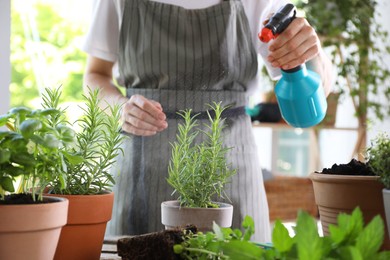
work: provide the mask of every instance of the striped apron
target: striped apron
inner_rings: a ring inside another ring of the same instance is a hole
[[[167,115],[173,115],[178,111],[191,108],[195,112],[205,111],[208,104],[222,101],[222,104],[237,107],[245,106],[247,102],[246,94],[248,82],[254,78],[257,72],[257,56],[252,43],[249,26],[241,1],[231,0],[203,9],[188,10],[178,6],[144,0],[127,0],[125,6],[120,37],[120,46],[119,65],[121,77],[124,80],[128,97],[138,94],[160,102]],[[124,154],[119,157],[113,171],[117,182],[114,188],[115,200],[112,220],[108,223],[107,235],[132,235],[158,231],[164,228],[161,223],[161,202],[178,198],[171,195],[173,191],[166,181],[171,148],[170,144],[175,140],[178,124],[184,120],[173,116],[168,116],[168,129],[151,137],[131,136],[123,145]],[[226,158],[238,172],[226,187],[226,193],[234,207],[233,228],[239,228],[245,215],[254,217],[256,228],[255,241],[270,241],[270,232],[268,208],[257,151],[252,131],[250,118],[244,113],[237,113],[225,118],[224,145],[233,147]],[[199,119],[199,125],[207,123],[206,119]]]

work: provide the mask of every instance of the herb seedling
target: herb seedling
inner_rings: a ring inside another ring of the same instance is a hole
[[[214,106],[209,105],[214,114],[213,118],[208,111],[209,123],[206,127],[206,131],[195,129],[198,125],[196,118],[197,115],[193,115],[191,110],[182,111],[180,114],[184,119],[184,123],[178,125],[178,130],[177,139],[172,145],[172,155],[169,165],[167,182],[175,189],[173,193],[178,193],[180,204],[189,207],[218,207],[218,205],[212,202],[211,196],[216,195],[223,198],[224,188],[230,177],[237,171],[230,169],[225,156],[230,149],[223,146],[222,138],[223,122],[221,115],[224,109],[220,103],[214,103]],[[195,140],[199,134],[204,134],[206,138],[205,142],[196,143]]]
[[[295,229],[296,236],[290,237],[287,229],[280,221],[276,221],[272,236],[273,247],[268,247],[265,249],[260,245],[250,241],[250,236],[253,234],[254,226],[253,220],[248,216],[244,219],[243,224],[244,234],[238,229],[222,228],[215,224],[212,232],[194,234],[190,233],[184,236],[182,243],[175,245],[173,249],[175,253],[180,255],[182,259],[229,259],[233,260],[246,259],[280,260],[295,259],[305,260],[336,259],[343,259],[347,260],[354,259],[390,259],[390,251],[379,251],[384,238],[384,225],[382,220],[379,215],[374,218],[364,227],[363,215],[360,209],[356,208],[351,215],[342,213],[338,217],[338,225],[330,225],[330,236],[326,237],[320,237],[317,230],[317,225],[315,219],[305,212],[299,212]]]
[[[65,159],[66,171],[63,180],[59,178],[54,180],[51,184],[51,193],[73,195],[79,195],[98,194],[110,190],[115,181],[110,172],[110,168],[115,161],[116,156],[122,151],[120,146],[124,137],[120,133],[120,106],[107,106],[108,111],[102,110],[99,106],[100,100],[98,99],[99,91],[90,91],[88,96],[84,95],[86,101],[85,106],[81,108],[84,112],[83,116],[74,124],[79,124],[81,131],[76,133],[76,140],[75,145],[65,150]],[[58,105],[59,95],[58,90],[49,91],[48,99],[44,104],[49,108],[58,109]],[[65,123],[58,119],[54,119],[53,124]],[[65,187],[61,184],[65,182]]]

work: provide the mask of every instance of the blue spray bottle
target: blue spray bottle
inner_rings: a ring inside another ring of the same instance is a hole
[[[275,93],[283,119],[290,125],[294,127],[304,128],[313,126],[321,122],[326,115],[327,105],[325,94],[320,76],[316,73],[307,69],[305,63],[299,66],[288,70],[282,70],[282,77],[277,83],[275,87]],[[287,4],[271,17],[259,35],[259,39],[263,42],[268,42],[276,37],[287,28],[294,18],[296,13],[294,5]]]

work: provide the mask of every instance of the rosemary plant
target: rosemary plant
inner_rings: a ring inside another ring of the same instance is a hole
[[[199,130],[196,115],[192,116],[192,109],[186,110],[179,113],[184,118],[184,123],[178,125],[178,129],[177,140],[172,145],[172,153],[169,165],[167,182],[175,189],[172,195],[176,192],[179,196],[178,199],[182,206],[191,207],[218,207],[218,205],[212,202],[212,196],[224,197],[224,186],[228,182],[230,177],[236,173],[236,170],[231,169],[226,159],[227,152],[232,148],[223,146],[222,137],[222,131],[224,127],[221,115],[225,108],[222,108],[221,103],[214,103],[214,106],[209,105],[215,115],[213,117],[208,112],[209,124],[205,125],[206,131]],[[205,135],[205,141],[200,143],[194,141],[199,134]]]
[[[76,122],[80,127],[81,131],[76,133],[76,141],[74,146],[66,150],[66,158],[65,163],[67,170],[63,180],[59,178],[52,182],[51,193],[73,195],[78,195],[99,194],[111,190],[115,180],[110,173],[110,169],[116,157],[121,151],[120,146],[124,137],[120,133],[120,106],[107,106],[108,111],[102,110],[99,106],[100,101],[98,98],[99,91],[90,91],[88,96],[84,95],[86,102],[86,106],[81,108],[84,112],[83,117]],[[48,107],[57,108],[59,95],[54,91],[48,94],[49,99],[44,103]],[[53,124],[59,124],[58,118],[53,120]],[[66,185],[61,184],[65,182]]]

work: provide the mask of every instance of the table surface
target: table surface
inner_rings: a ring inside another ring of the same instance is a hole
[[[121,237],[105,237],[103,244],[102,251],[101,255],[100,260],[118,260],[123,259],[117,255],[117,243],[118,239],[122,238],[123,236]]]

